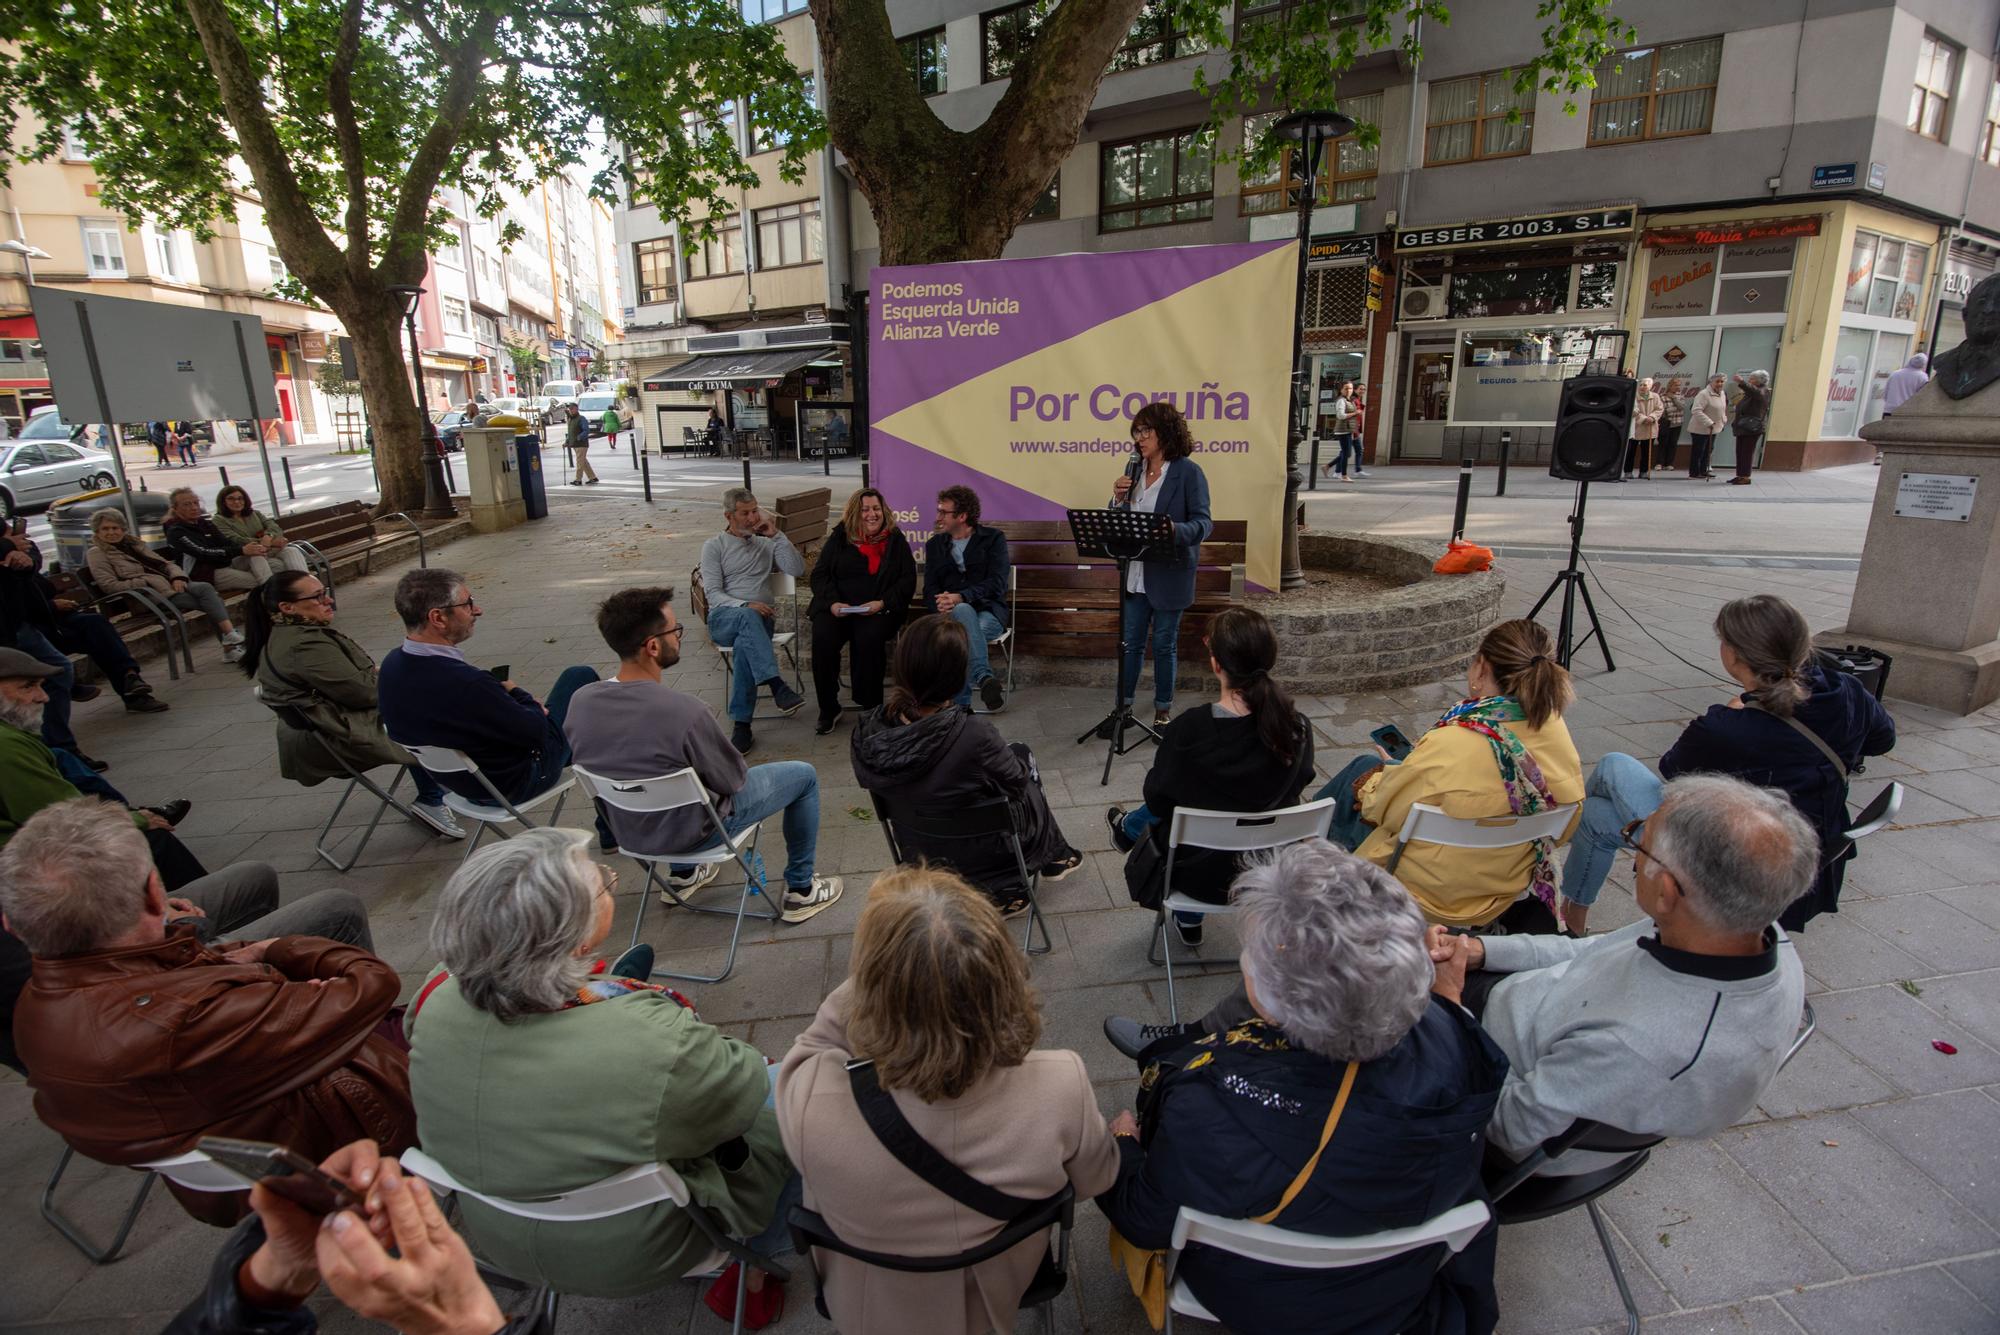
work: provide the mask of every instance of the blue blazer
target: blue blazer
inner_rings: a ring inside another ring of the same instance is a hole
[[[1213,531],[1208,484],[1200,467],[1187,457],[1170,462],[1154,511],[1172,518],[1177,551],[1173,561],[1142,561],[1145,596],[1153,609],[1165,612],[1184,611],[1194,600],[1196,568],[1200,546]]]

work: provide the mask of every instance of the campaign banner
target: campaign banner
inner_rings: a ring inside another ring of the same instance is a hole
[[[1061,520],[1067,508],[1103,507],[1131,452],[1130,420],[1146,402],[1169,401],[1187,417],[1194,444],[1191,460],[1202,468],[1210,488],[1212,518],[1248,520],[1247,582],[1269,590],[1278,587],[1292,334],[1296,303],[1296,242],[1279,241],[877,268],[870,314],[871,473],[905,532],[920,543],[933,529],[936,492],[950,484],[968,485],[980,495],[983,520]]]

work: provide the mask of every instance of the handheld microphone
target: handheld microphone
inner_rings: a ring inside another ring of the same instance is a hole
[[[1141,454],[1135,449],[1129,456],[1125,474],[1130,484],[1122,507],[1129,509],[1134,507],[1139,489],[1144,466]]]

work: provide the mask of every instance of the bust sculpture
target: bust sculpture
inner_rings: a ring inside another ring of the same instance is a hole
[[[1968,296],[1964,310],[1965,340],[1958,346],[1938,356],[1932,363],[1933,382],[1952,400],[1964,399],[2000,379],[2000,274],[1982,280]]]

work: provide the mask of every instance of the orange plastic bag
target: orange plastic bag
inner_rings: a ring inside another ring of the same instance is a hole
[[[1491,549],[1463,540],[1451,540],[1447,553],[1436,561],[1433,568],[1435,573],[1446,574],[1471,573],[1485,571],[1492,567],[1493,555]]]

